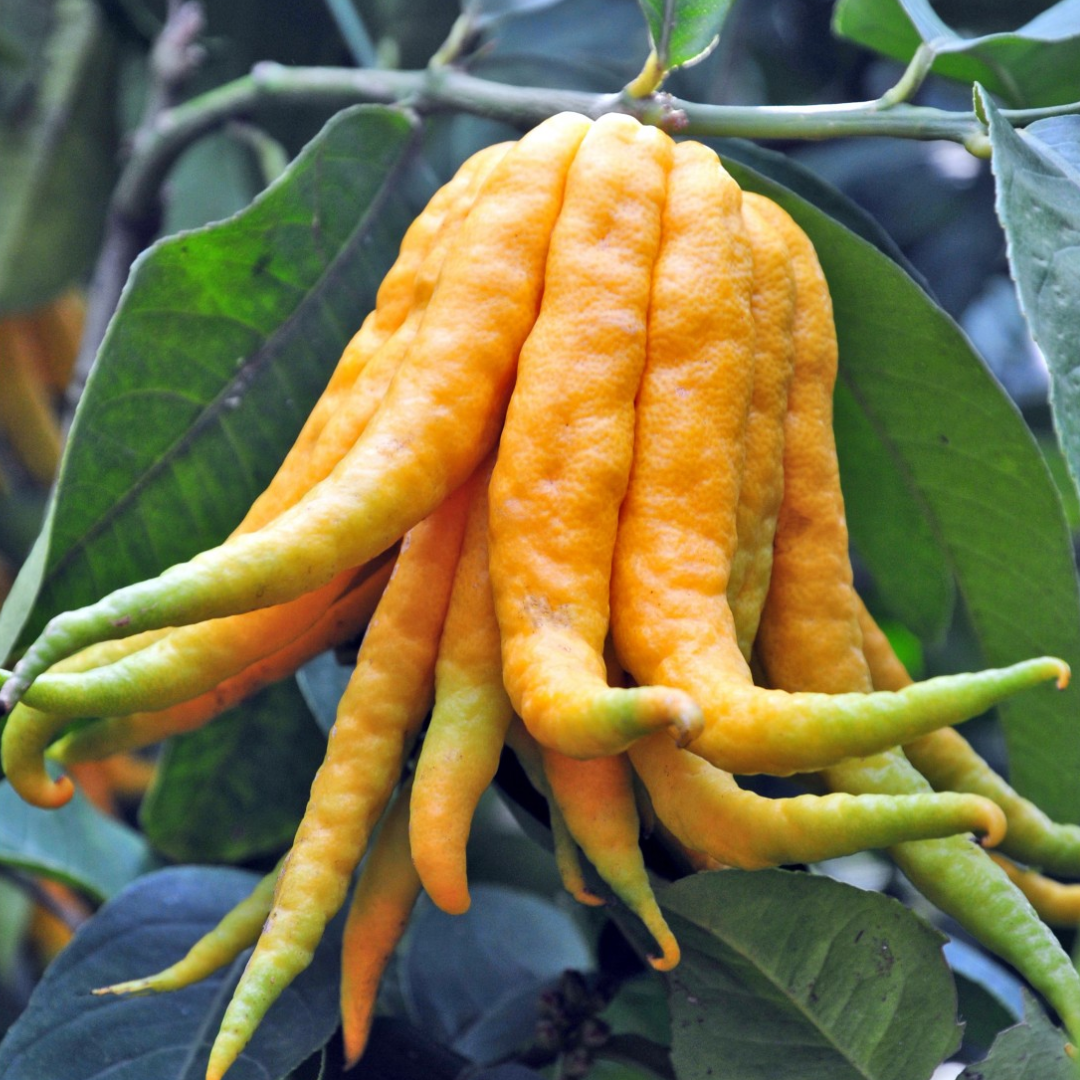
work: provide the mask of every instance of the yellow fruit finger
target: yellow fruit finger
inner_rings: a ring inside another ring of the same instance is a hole
[[[657,686],[627,690],[608,686],[602,655],[609,621],[609,586],[618,510],[629,476],[634,437],[634,402],[644,362],[649,295],[673,146],[669,137],[626,116],[606,115],[589,130],[569,172],[564,206],[553,231],[541,312],[523,349],[491,484],[491,575],[503,645],[504,682],[516,711],[539,743],[579,758],[614,753],[649,731],[668,727],[682,741],[697,733],[701,713],[685,694]]]
[[[341,1009],[345,1067],[350,1068],[361,1058],[369,1036],[379,986],[385,969],[404,932],[410,915],[421,890],[421,883],[410,854],[409,824],[410,814],[410,789],[407,785],[394,798],[362,865],[347,917],[342,947]]]
[[[460,914],[470,907],[466,870],[466,845],[477,804],[496,773],[513,710],[502,683],[500,640],[489,576],[487,535],[489,462],[478,477],[440,645],[435,674],[435,704],[416,768],[411,799],[410,829],[413,861],[426,891],[436,905],[451,914]]]

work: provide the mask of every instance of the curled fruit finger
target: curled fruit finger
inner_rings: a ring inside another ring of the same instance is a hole
[[[820,304],[808,332],[816,342],[816,378],[799,379],[798,355],[785,431],[785,487],[777,528],[770,588],[755,649],[771,685],[781,689],[836,694],[869,692],[873,686],[863,648],[832,426],[832,388],[835,371],[835,337],[826,305]],[[1058,941],[1018,889],[984,851],[961,836],[897,843],[888,850],[901,869],[929,900],[958,920],[972,935],[1019,970],[1056,1008],[1073,1040],[1080,1041],[1080,978]],[[869,757],[847,760],[823,772],[831,790],[857,794],[921,794],[933,790],[898,748]],[[808,272],[809,260],[799,260],[797,289],[807,277],[809,287],[824,290],[824,279]],[[790,248],[810,245],[802,233],[792,232],[788,239]]]
[[[1004,812],[1009,825],[1000,847],[1003,853],[1030,865],[1067,875],[1080,874],[1080,826],[1054,822],[1042,810],[1020,795],[978,755],[960,733],[950,729],[943,729],[918,738],[904,746],[905,755],[936,790],[952,790],[979,794],[996,802]],[[882,631],[859,599],[858,615],[867,661],[875,689],[900,690],[911,684],[912,680]]]
[[[141,711],[165,709],[208,692],[266,656],[288,646],[323,617],[331,606],[364,571],[347,571],[319,589],[284,604],[179,628],[144,648],[109,665],[83,672],[48,674],[34,690],[30,702],[45,711],[17,710],[8,718],[0,744],[5,774],[26,801],[46,808],[64,804],[70,796],[70,786],[63,777],[54,782],[44,770],[44,753],[51,740],[75,717],[125,715]]]
[[[63,765],[96,760],[121,752],[142,748],[176,735],[195,730],[270,684],[288,676],[320,653],[357,637],[372,615],[392,570],[393,562],[386,560],[373,563],[368,575],[351,587],[307,630],[281,649],[255,662],[209,691],[165,710],[105,718],[85,724],[66,734],[51,746],[47,756]]]

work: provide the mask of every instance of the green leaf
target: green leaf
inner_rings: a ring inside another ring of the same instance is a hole
[[[1080,603],[1070,534],[1052,478],[1025,423],[954,322],[891,259],[799,197],[745,167],[733,165],[733,173],[744,187],[770,195],[790,212],[813,240],[831,289],[840,345],[840,380],[885,448],[877,457],[882,469],[891,461],[896,475],[882,474],[880,492],[901,482],[926,515],[927,522],[952,572],[986,663],[996,667],[1041,654],[1056,655],[1075,667],[1080,661]],[[1039,687],[999,706],[1009,752],[1011,782],[1054,818],[1080,821],[1080,789],[1071,781],[1080,765],[1080,730],[1075,722],[1074,693]],[[856,528],[889,531],[893,509],[880,495],[868,490],[861,505],[848,507]],[[842,477],[859,445],[846,443],[847,431],[838,430]],[[902,585],[880,565],[869,566],[876,577]],[[893,557],[909,558],[907,545]],[[917,574],[922,564],[918,559],[908,569]],[[884,601],[896,608],[894,597],[881,594]]]
[[[842,454],[842,485],[851,540],[865,563],[872,568],[877,589],[889,599],[894,615],[926,640],[936,640],[949,628],[955,593],[953,577],[945,555],[934,536],[923,505],[866,412],[844,381],[837,386],[834,404],[834,426]]]
[[[148,845],[138,833],[95,808],[78,791],[67,805],[57,810],[43,810],[26,804],[4,781],[0,786],[0,863],[59,880],[99,900],[111,897],[140,875],[153,868],[155,863]]]
[[[584,970],[593,966],[588,949],[573,917],[551,902],[501,886],[481,885],[472,888],[472,905],[463,916],[448,916],[422,897],[412,918],[409,934],[397,970],[408,1014],[414,1024],[481,1065],[507,1056],[533,1034],[540,991],[566,969]]]
[[[75,418],[47,524],[47,551],[19,583],[18,601],[0,617],[0,656],[8,653],[20,634],[35,635],[52,614],[93,601],[118,586],[148,577],[221,541],[271,477],[352,335],[373,303],[375,292],[414,211],[407,181],[416,146],[417,129],[405,112],[361,105],[337,115],[281,177],[246,210],[225,222],[161,241],[138,259]],[[27,617],[28,596],[38,599]]]
[[[673,1029],[672,1059],[679,1080],[704,1080],[723,1061],[723,1080],[760,1080],[791,1077],[800,1080],[928,1080],[937,1065],[959,1045],[955,989],[941,952],[944,937],[891,898],[842,885],[827,878],[777,870],[748,873],[733,871],[695,875],[664,890],[660,898],[684,949],[681,965],[668,977]]]
[[[638,0],[648,23],[658,68],[664,73],[695,63],[705,58],[717,44],[721,29],[731,7],[731,0]]]
[[[113,52],[98,5],[89,0],[40,0],[33,4],[6,4],[0,14],[0,30],[11,49],[13,63],[0,59],[0,265],[0,312],[36,308],[86,272],[95,254],[115,173],[114,88]]]
[[[1002,1032],[993,1044],[986,1058],[964,1070],[957,1080],[1076,1080],[1076,1064],[1065,1054],[1060,1031],[1052,1025],[1029,994],[1025,993],[1025,1014],[1023,1022]]]
[[[968,84],[980,82],[1016,108],[1072,103],[1080,96],[1080,9],[1074,0],[1063,0],[1012,32],[963,37],[939,19],[926,0],[840,0],[834,9],[833,26],[838,34],[900,61],[908,62],[923,42],[935,53],[932,71]]]
[[[0,1076],[14,1080],[203,1080],[210,1044],[246,954],[231,968],[175,993],[121,999],[90,994],[89,990],[160,970],[176,960],[252,889],[258,876],[237,870],[188,867],[163,870],[140,879],[96,913],[50,967],[32,996],[27,1009],[0,1044]],[[335,923],[316,952],[313,963],[281,994],[228,1076],[232,1080],[280,1080],[327,1042],[338,1024],[340,928]]]
[[[307,803],[311,782],[325,754],[325,742],[292,678],[266,688],[243,704],[225,713],[198,731],[170,740],[165,747],[155,778],[141,806],[140,822],[153,846],[176,860],[238,862],[282,850],[290,844]]]
[[[1018,290],[1020,302],[1034,338],[1047,362],[1051,379],[1051,405],[1055,427],[1074,482],[1080,482],[1080,388],[1076,350],[1076,306],[1080,291],[1080,164],[1073,144],[1080,133],[1080,117],[1062,117],[1039,122],[1022,132],[1015,131],[985,96],[983,102],[989,120],[996,188],[996,208],[1005,232],[1010,268]]]

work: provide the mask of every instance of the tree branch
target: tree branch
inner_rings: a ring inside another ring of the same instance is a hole
[[[661,93],[638,99],[626,92],[606,95],[517,86],[480,79],[450,65],[434,65],[422,71],[285,66],[266,61],[255,66],[251,73],[181,104],[150,109],[135,138],[131,154],[115,190],[110,213],[111,225],[98,265],[84,350],[92,357],[100,342],[135,254],[152,238],[162,184],[180,154],[198,138],[236,119],[248,119],[257,108],[322,105],[337,109],[359,103],[403,104],[422,114],[465,112],[525,128],[563,110],[597,117],[609,111],[623,111],[644,122],[680,135],[809,140],[869,136],[958,142],[980,157],[989,154],[986,128],[974,112],[957,112],[905,104],[897,92],[874,101],[812,106],[729,106],[694,103]],[[1044,109],[1002,111],[1016,127],[1050,116],[1080,113],[1080,103]]]

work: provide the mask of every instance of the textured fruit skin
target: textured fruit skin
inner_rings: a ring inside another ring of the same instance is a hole
[[[1054,822],[1034,804],[1021,796],[979,756],[963,736],[952,728],[943,728],[905,744],[904,751],[909,760],[936,790],[953,790],[981,795],[992,800],[1004,811],[1008,825],[1006,834],[999,846],[1001,853],[1013,857],[1030,866],[1069,876],[1080,874],[1080,826]],[[875,690],[899,691],[912,684],[912,680],[884,633],[859,599],[858,615],[866,659]]]
[[[503,679],[515,709],[540,744],[576,758],[615,754],[648,731],[671,726],[684,741],[700,724],[700,713],[687,695],[656,686],[629,690],[609,687],[602,653],[610,616],[610,577],[619,506],[626,490],[634,447],[634,402],[644,364],[650,290],[674,145],[668,137],[625,116],[609,115],[596,122],[584,139],[568,175],[564,205],[551,237],[543,304],[522,353],[491,484],[491,574],[502,641]]]
[[[435,904],[452,915],[465,912],[470,904],[466,866],[466,846],[476,805],[496,774],[513,710],[502,682],[501,645],[488,566],[488,488],[492,460],[487,461],[478,475],[435,668],[435,703],[415,772],[411,798],[410,831],[412,856],[426,892]]]
[[[578,760],[545,748],[542,752],[544,770],[553,800],[558,807],[571,835],[602,878],[625,904],[642,920],[660,947],[660,955],[648,957],[656,970],[669,971],[679,963],[681,949],[660,910],[651,886],[639,843],[641,828],[632,785],[630,763],[624,754]]]
[[[742,192],[742,216],[753,257],[753,290],[751,301],[754,330],[753,386],[745,432],[745,453],[736,518],[738,539],[732,561],[726,590],[741,654],[749,662],[771,576],[773,543],[784,484],[783,461],[784,422],[787,411],[788,391],[794,367],[795,280],[787,245],[782,232],[772,224],[769,201],[752,192]]]
[[[409,833],[411,789],[406,786],[399,791],[387,812],[362,867],[348,912],[342,946],[341,1016],[346,1068],[352,1067],[364,1053],[374,1015],[377,993],[383,972],[404,932],[411,912],[421,891],[421,883],[410,853]]]
[[[288,676],[319,654],[358,637],[372,616],[392,570],[392,559],[379,559],[359,573],[347,589],[312,625],[283,647],[251,663],[240,672],[221,681],[213,689],[163,710],[110,717],[81,726],[67,734],[50,748],[48,756],[64,765],[104,758],[116,753],[139,749],[176,735],[195,730],[265,687]]]
[[[885,846],[924,893],[1030,978],[1075,1035],[1080,1028],[1080,979],[1024,894],[1051,918],[1075,918],[1076,890],[986,855],[965,832],[1027,859],[1079,871],[1080,828],[1053,824],[994,775],[954,731],[938,731],[1037,681],[1069,678],[1066,665],[1051,658],[913,685],[855,594],[831,423],[838,348],[827,285],[809,239],[776,203],[739,190],[712,151],[615,114],[596,120],[560,113],[521,139],[476,153],[415,221],[367,319],[348,347],[277,476],[224,545],[52,623],[4,683],[3,761],[15,789],[45,807],[65,801],[72,782],[48,778],[42,755],[75,715],[115,713],[70,733],[49,752],[63,760],[115,751],[194,726],[372,618],[291,852],[277,875],[166,973],[108,988],[115,992],[181,985],[256,943],[211,1053],[208,1080],[221,1080],[281,990],[307,965],[374,834],[346,932],[342,1011],[349,1062],[363,1053],[379,979],[421,886],[449,913],[469,907],[465,847],[477,803],[508,745],[548,803],[556,864],[570,894],[592,905],[581,854],[655,937],[662,971],[679,962],[679,947],[657,904],[639,843],[644,829],[693,869],[755,868]],[[819,772],[833,793],[767,800],[739,787],[733,774]],[[434,711],[413,780],[400,783],[430,705]]]

